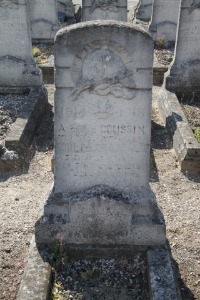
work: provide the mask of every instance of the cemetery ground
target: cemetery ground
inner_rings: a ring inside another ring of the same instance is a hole
[[[53,103],[54,89],[53,85],[48,85],[49,99],[49,106],[35,137],[31,151],[30,166],[21,173],[1,176],[0,189],[0,209],[1,213],[0,224],[0,228],[1,232],[0,237],[0,270],[1,274],[0,283],[0,300],[15,299],[23,273],[24,267],[26,262],[31,238],[34,233],[34,227],[35,223],[43,213],[44,202],[53,182],[53,176],[51,170],[51,160],[53,153],[53,114],[52,107]],[[157,107],[156,98],[153,102],[152,120],[152,158],[150,178],[150,184],[153,190],[156,194],[158,203],[164,215],[167,231],[167,237],[173,259],[174,267],[178,280],[183,300],[200,299],[200,232],[199,211],[200,197],[199,192],[200,184],[200,180],[198,176],[191,176],[182,174],[168,135],[160,117]]]

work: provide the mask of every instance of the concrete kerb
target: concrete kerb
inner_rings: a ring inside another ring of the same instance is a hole
[[[164,248],[158,249],[151,249],[147,251],[147,260],[148,272],[149,284],[150,300],[159,300],[163,299],[168,300],[181,300],[180,294],[172,268],[170,254],[166,245]],[[16,300],[45,300],[49,299],[50,295],[51,288],[52,282],[52,269],[49,263],[43,261],[39,253],[35,241],[34,236],[31,241],[28,259],[21,282],[18,294]]]
[[[23,119],[18,117],[12,125],[10,131],[7,136],[4,142],[4,153],[0,157],[0,168],[1,172],[17,171],[21,170],[25,161],[26,155],[27,157],[29,147],[31,143],[36,130],[41,120],[48,102],[48,97],[46,89],[42,85],[41,87],[31,88],[28,95],[28,105],[26,105],[26,113],[27,117]]]
[[[181,169],[182,173],[195,174],[200,174],[200,145],[194,136],[186,117],[175,93],[167,91],[164,87],[156,89],[159,89],[152,94],[158,99],[158,105],[163,119],[166,127],[171,135],[173,142],[173,147],[176,153]]]

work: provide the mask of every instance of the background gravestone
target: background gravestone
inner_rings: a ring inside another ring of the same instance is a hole
[[[168,90],[170,90],[183,93],[187,93],[191,95],[199,93],[200,89],[200,29],[200,5],[199,1],[182,0],[177,35],[177,41],[175,51],[175,55],[170,69],[165,75],[165,85]]]
[[[72,1],[70,0],[57,0],[57,8],[59,20],[61,22],[67,22],[68,20],[68,23],[72,22],[72,23],[74,22],[75,8]]]
[[[68,246],[79,245],[118,245],[132,246],[159,245],[165,242],[164,226],[156,208],[155,199],[149,187],[149,168],[151,117],[152,76],[153,52],[153,42],[149,34],[141,29],[122,23],[111,21],[95,21],[65,28],[59,31],[56,37],[55,46],[56,85],[55,104],[55,187],[45,206],[44,215],[40,231],[36,230],[37,241],[49,243],[57,241],[58,235]]]
[[[30,21],[31,27],[31,31],[32,39],[46,41],[51,40],[51,42],[54,38],[56,33],[59,29],[59,25],[57,13],[57,0],[28,0],[29,12]]]
[[[83,0],[82,3],[82,21],[97,20],[103,19],[112,20],[124,21],[125,23],[127,20],[127,0],[109,0],[111,1],[103,0]]]
[[[152,13],[153,1],[154,0],[140,0],[138,7],[136,11],[136,18],[140,20],[146,21],[147,22],[151,20]]]
[[[161,42],[165,44],[165,46],[173,46],[175,43],[178,18],[180,6],[180,0],[154,0],[153,7],[152,17],[149,29],[152,34],[154,41]]]
[[[0,91],[5,89],[6,87],[10,89],[16,89],[24,87],[30,87],[37,86],[41,85],[42,81],[41,71],[37,68],[32,55],[32,47],[30,33],[30,29],[28,21],[27,10],[27,5],[25,0],[8,0],[6,1],[0,1],[0,72]]]

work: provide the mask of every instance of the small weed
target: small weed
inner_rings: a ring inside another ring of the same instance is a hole
[[[58,282],[54,284],[52,292],[52,300],[63,300],[62,291],[62,284]]]
[[[200,128],[195,128],[194,131],[194,135],[198,142],[200,143]]]
[[[41,61],[42,60],[41,57],[36,57],[34,58],[36,63],[39,64]]]
[[[32,49],[32,53],[33,57],[37,57],[41,55],[41,50],[39,48],[35,47],[33,48]]]
[[[159,38],[159,39],[155,41],[155,47],[160,50],[160,49],[164,49],[166,46],[165,38],[163,37]]]

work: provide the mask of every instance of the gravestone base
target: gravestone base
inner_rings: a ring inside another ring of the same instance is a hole
[[[36,238],[37,244],[55,245],[61,242],[66,246],[69,251],[83,251],[90,253],[90,251],[103,253],[105,251],[132,251],[137,248],[145,248],[149,246],[163,246],[166,240],[164,220],[157,206],[155,197],[150,188],[143,188],[131,194],[103,185],[97,185],[77,193],[69,195],[52,191],[48,199],[44,209],[44,215],[38,222],[36,226]]]
[[[33,58],[29,59],[22,59],[18,57],[10,56],[6,55],[8,56],[0,57],[1,66],[0,71],[0,93],[22,93],[26,92],[32,87],[38,87],[42,85],[42,73],[40,69],[36,65]]]
[[[164,78],[163,86],[168,90],[177,94],[178,98],[183,100],[186,99],[200,99],[199,73],[197,73],[198,69],[198,66],[195,66],[191,68],[184,68],[180,69],[181,73],[176,71],[174,72],[172,68],[168,70],[169,71],[165,73]]]

